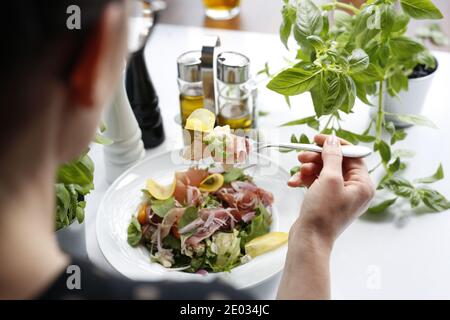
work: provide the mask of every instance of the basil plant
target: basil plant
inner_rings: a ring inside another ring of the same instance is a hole
[[[69,163],[60,166],[57,172],[55,188],[56,196],[55,228],[58,230],[70,226],[76,219],[80,224],[84,221],[86,202],[85,198],[94,188],[94,164],[92,160],[88,155],[86,151],[77,159]],[[109,139],[97,132],[94,142],[100,144],[107,145],[111,143]],[[100,132],[104,132],[106,128],[102,123],[100,127]]]
[[[288,122],[284,126],[307,125],[325,134],[333,133],[352,143],[370,143],[379,158],[379,164],[370,171],[380,168],[384,170],[377,188],[391,195],[385,200],[376,204],[368,210],[372,213],[379,213],[391,206],[400,198],[407,200],[413,209],[422,205],[433,211],[442,211],[450,209],[450,203],[443,195],[426,186],[445,177],[442,166],[430,177],[409,181],[401,176],[407,164],[401,159],[411,155],[404,150],[394,150],[393,146],[399,141],[406,139],[407,131],[396,128],[394,124],[385,118],[386,113],[383,107],[383,92],[387,91],[392,96],[397,96],[400,91],[408,89],[408,77],[419,64],[430,70],[436,69],[436,60],[420,41],[405,35],[410,19],[439,19],[443,16],[431,0],[368,0],[359,9],[350,4],[334,1],[318,6],[311,0],[284,1],[282,12],[283,19],[280,29],[280,39],[288,49],[289,38],[294,37],[296,44],[296,60],[275,76],[270,76],[267,65],[264,71],[272,78],[267,87],[285,97],[289,104],[289,97],[309,92],[313,102],[315,114],[305,118]],[[367,129],[361,133],[350,132],[343,127],[341,119],[345,114],[353,113],[356,97],[376,110],[376,116]],[[395,118],[403,122],[419,125],[434,126],[431,121],[421,115],[389,114],[389,118]],[[292,141],[308,142],[308,138],[304,135],[297,139],[293,134]]]

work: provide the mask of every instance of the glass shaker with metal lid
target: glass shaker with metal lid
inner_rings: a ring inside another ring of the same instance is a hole
[[[201,51],[190,51],[183,54],[177,59],[178,79],[178,83],[180,94],[180,110],[182,126],[184,127],[189,116],[194,110],[204,107],[204,99],[203,86],[201,72]]]
[[[251,82],[249,74],[250,60],[245,56],[236,52],[222,52],[217,58],[217,79],[218,101],[218,124],[221,126],[228,125],[233,129],[248,129],[254,127],[255,116],[254,103],[254,87]]]

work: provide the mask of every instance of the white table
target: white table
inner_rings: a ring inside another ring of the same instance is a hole
[[[450,298],[450,212],[412,216],[402,228],[392,221],[374,222],[358,220],[341,236],[334,248],[331,267],[332,277],[332,297],[336,299],[390,299],[409,298],[413,299]],[[185,51],[200,49],[202,35],[214,34],[221,36],[222,49],[242,52],[251,58],[253,72],[261,69],[266,61],[270,61],[275,70],[283,64],[282,57],[288,55],[276,35],[185,27],[180,27],[160,24],[156,26],[147,49],[146,58],[150,73],[159,95],[167,140],[159,147],[147,152],[147,156],[182,146],[181,129],[174,120],[179,111],[178,92],[176,78],[176,58]],[[409,135],[406,141],[399,143],[401,147],[417,150],[412,164],[413,171],[405,173],[414,177],[430,175],[436,168],[439,162],[443,163],[445,169],[450,173],[450,54],[436,52],[440,67],[434,80],[423,113],[438,125],[439,130],[417,127],[408,130]],[[271,112],[269,116],[260,119],[260,127],[270,130],[273,139],[288,140],[291,134],[304,132],[311,137],[313,131],[306,127],[276,128],[287,121],[313,114],[311,101],[307,93],[292,100],[293,109],[287,107],[282,97],[262,88],[260,92],[260,109]],[[96,190],[89,196],[85,222],[88,255],[93,262],[103,268],[113,271],[99,249],[95,233],[96,212],[107,187],[103,163],[103,153],[100,146],[93,146],[91,153],[96,165],[95,180]],[[358,103],[357,112],[347,119],[345,127],[361,132],[367,126],[369,119],[369,108]],[[257,297],[269,299],[274,298],[280,277],[278,276],[249,291]],[[291,154],[280,154],[279,162],[287,169],[296,164],[296,157]],[[450,198],[450,183],[446,179],[433,186]]]

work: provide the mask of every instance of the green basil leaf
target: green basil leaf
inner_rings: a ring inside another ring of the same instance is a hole
[[[89,185],[93,182],[94,168],[94,163],[88,155],[84,155],[76,160],[67,164],[60,166],[57,173],[57,182],[67,184],[75,184],[83,186],[85,185]]]
[[[325,45],[325,42],[318,36],[312,35],[314,36],[308,36],[307,39],[309,41],[316,51],[324,49]]]
[[[299,143],[305,144],[309,144],[311,143],[309,139],[305,134],[301,134],[300,138],[299,139]]]
[[[369,213],[380,213],[384,211],[391,206],[397,201],[397,198],[393,198],[384,201],[380,203],[370,207],[368,210]]]
[[[405,33],[410,20],[409,16],[403,13],[399,13],[395,18],[394,24],[392,30],[392,32]]]
[[[424,46],[420,43],[406,36],[401,36],[389,39],[389,43],[390,47],[394,56],[399,59],[411,59],[412,57],[420,52],[425,50]]]
[[[401,72],[397,72],[387,79],[387,85],[388,93],[392,96],[397,96],[400,91],[403,90],[407,90],[408,88],[408,77],[402,73]]]
[[[414,190],[410,196],[410,203],[412,208],[415,208],[419,206],[422,200],[420,192],[416,190]]]
[[[295,22],[296,16],[296,8],[286,3],[283,7],[282,12],[282,19],[283,17],[282,23],[280,26],[279,34],[282,42],[288,50],[288,40],[290,35],[292,31],[292,27]]]
[[[390,35],[393,29],[396,17],[396,14],[394,5],[384,5],[383,7],[382,5],[381,18],[381,28],[382,36],[385,37],[391,36]]]
[[[295,134],[292,134],[291,137],[290,141],[292,142],[290,143],[298,143],[297,136],[296,138]]]
[[[382,140],[376,143],[375,146],[376,151],[379,151],[381,157],[383,162],[386,163],[387,163],[390,161],[391,157],[391,152],[390,147],[387,143]]]
[[[391,138],[391,145],[394,145],[396,142],[404,140],[407,136],[407,134],[405,130],[399,130],[395,132]]]
[[[284,98],[286,103],[289,108],[291,108],[291,106],[290,97],[285,95],[284,94]]]
[[[290,169],[290,175],[292,176],[296,174],[296,173],[300,171],[300,166],[296,166]]]
[[[423,178],[419,179],[417,179],[413,182],[418,183],[429,184],[444,179],[444,173],[443,168],[441,163],[438,168],[434,174],[428,177]]]
[[[407,158],[411,158],[415,156],[415,152],[411,150],[401,149],[396,149],[392,154],[393,157]]]
[[[257,74],[258,75],[264,74],[268,76],[268,77],[272,77],[271,76],[268,63],[267,61],[264,65],[264,68],[258,71]]]
[[[198,209],[195,207],[191,206],[191,207],[186,208],[183,214],[178,222],[178,229],[181,229],[198,218]]]
[[[341,79],[340,85],[341,91],[345,98],[341,105],[340,105],[339,109],[345,112],[346,113],[350,113],[355,103],[356,97],[356,88],[355,83],[351,77],[346,75],[339,78]]]
[[[408,115],[404,114],[390,113],[386,112],[386,115],[388,115],[395,118],[400,121],[403,122],[410,124],[424,126],[437,129],[437,127],[433,122],[424,116],[420,115]]]
[[[367,134],[357,134],[346,130],[340,129],[337,131],[337,135],[342,138],[352,143],[353,144],[357,144],[360,142],[369,143],[375,141],[375,137]]]
[[[313,72],[309,71],[299,68],[291,68],[281,72],[272,79],[267,86],[269,89],[286,96],[294,96],[305,92],[310,90],[316,83],[316,76],[318,72]]]
[[[348,57],[348,61],[350,70],[351,73],[358,72],[360,72],[366,69],[369,65],[369,57],[365,51],[361,49],[357,49],[353,50],[351,55]]]
[[[432,54],[428,51],[422,51],[424,52],[420,52],[416,57],[417,62],[420,64],[425,65],[426,68],[431,69],[436,69],[437,65],[436,64],[436,60]]]
[[[316,120],[316,116],[311,116],[309,117],[308,117],[292,121],[285,123],[281,125],[283,127],[288,126],[292,126],[308,124],[312,122],[318,121]]]
[[[396,195],[409,198],[411,196],[415,189],[413,185],[408,181],[402,178],[398,177],[392,177],[390,178],[385,180],[380,186],[388,189],[395,193]]]
[[[141,226],[136,217],[134,216],[133,216],[127,230],[127,240],[130,245],[134,247],[138,245],[142,237],[142,233]]]
[[[110,145],[114,142],[112,140],[103,135],[99,133],[96,133],[94,139],[93,143],[94,142],[101,145]]]
[[[83,223],[85,217],[85,213],[84,208],[78,206],[76,209],[76,217],[79,224]]]
[[[323,28],[323,21],[321,11],[311,0],[299,0],[297,10],[297,19],[296,23],[298,27],[299,32],[306,37],[313,35],[320,35]]]
[[[399,157],[397,157],[394,162],[390,164],[388,168],[388,172],[391,174],[393,174],[399,171],[401,167],[401,162]]]
[[[430,189],[426,188],[422,188],[417,191],[421,194],[422,200],[426,206],[436,212],[439,212],[444,211],[450,209],[450,202],[441,194],[435,190]]]
[[[369,100],[367,96],[367,90],[365,84],[358,82],[355,81],[356,90],[356,94],[359,99],[364,103],[367,105],[372,106],[372,104]]]
[[[340,27],[347,28],[351,27],[352,20],[352,16],[348,13],[344,11],[340,10],[335,10],[334,13],[334,25],[338,28],[342,28]]]
[[[435,6],[431,0],[401,0],[401,5],[404,11],[410,16],[416,19],[442,19],[443,16],[439,9]]]
[[[387,122],[385,126],[385,130],[392,136],[395,134],[396,130],[394,123],[390,121],[391,122]]]
[[[152,200],[151,203],[151,208],[159,217],[164,218],[169,211],[173,208],[175,207],[175,201],[174,197],[171,197],[166,200]]]
[[[372,63],[370,63],[368,67],[363,71],[358,73],[354,73],[350,76],[357,82],[359,82],[367,84],[378,82],[378,81],[383,80],[384,77],[383,72],[380,67]]]

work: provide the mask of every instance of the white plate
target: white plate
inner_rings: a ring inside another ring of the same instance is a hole
[[[106,193],[100,205],[96,223],[97,238],[101,249],[105,257],[114,268],[130,279],[150,281],[166,280],[181,281],[210,281],[217,277],[240,289],[257,285],[273,276],[283,269],[286,254],[287,245],[255,258],[248,263],[234,268],[231,272],[211,274],[205,276],[174,271],[164,268],[160,264],[151,262],[147,251],[143,248],[133,248],[127,242],[127,229],[131,216],[137,212],[137,208],[141,200],[141,190],[145,185],[146,179],[151,178],[164,182],[170,182],[175,171],[182,171],[188,168],[188,164],[174,164],[180,161],[174,159],[175,152],[167,152],[145,160],[130,169],[118,178],[110,187]],[[253,163],[257,157],[257,165],[247,170],[248,174],[252,175],[256,184],[274,194],[274,202],[272,210],[273,220],[271,230],[288,232],[290,227],[297,217],[299,212],[303,194],[300,189],[288,188],[286,184],[290,174],[268,158],[260,155],[253,159]]]

